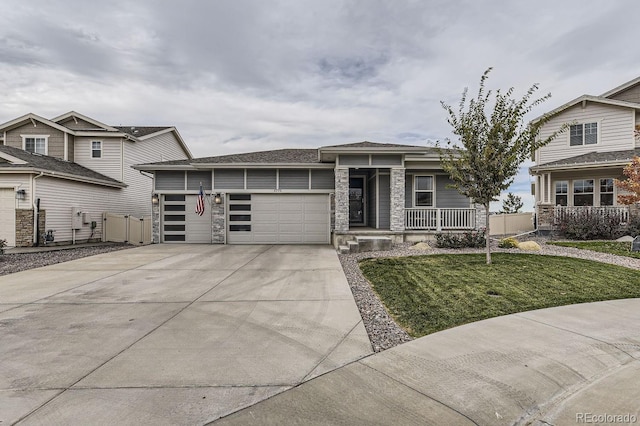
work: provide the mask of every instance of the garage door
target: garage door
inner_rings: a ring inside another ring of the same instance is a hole
[[[233,244],[328,244],[330,240],[330,203],[328,194],[230,194],[228,200],[228,227],[227,242]]]
[[[15,246],[15,190],[12,188],[0,188],[0,239],[5,239],[7,242],[7,246]]]
[[[162,220],[163,242],[209,243],[211,243],[211,213],[207,198],[205,205],[205,213],[201,216],[195,213],[197,196],[195,195],[166,195],[163,197],[162,210]]]

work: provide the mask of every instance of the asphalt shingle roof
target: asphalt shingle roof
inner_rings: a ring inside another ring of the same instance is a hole
[[[4,145],[0,145],[0,151],[10,155],[26,162],[28,164],[13,164],[6,162],[0,163],[0,168],[18,169],[21,168],[32,168],[38,170],[71,175],[81,178],[86,178],[104,181],[110,183],[118,184],[122,186],[124,184],[119,181],[92,170],[73,162],[66,161],[53,157],[44,155],[34,154],[21,149]]]
[[[364,141],[360,142],[345,144],[333,145],[322,147],[323,148],[426,148],[423,146],[411,145],[407,145],[387,143],[380,143],[374,142]]]
[[[629,150],[616,151],[608,152],[592,152],[543,164],[537,166],[542,168],[546,167],[563,166],[582,164],[596,164],[605,162],[626,161],[630,161],[635,156],[640,156],[640,148]]]

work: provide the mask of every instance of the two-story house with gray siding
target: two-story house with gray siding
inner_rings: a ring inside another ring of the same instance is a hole
[[[430,147],[361,142],[313,149],[287,149],[137,165],[137,169],[154,174],[154,242],[168,242],[246,244],[343,244],[355,235],[385,235],[397,241],[424,239],[428,233],[474,229],[485,222],[470,200],[447,186],[452,182],[441,166],[438,150]],[[200,184],[206,195],[205,213],[201,215],[195,213]]]
[[[551,230],[557,216],[587,209],[597,212],[607,212],[619,214],[625,222],[631,213],[628,206],[619,205],[617,200],[618,190],[614,184],[614,178],[623,179],[622,169],[629,164],[634,155],[640,155],[640,142],[635,135],[640,123],[640,78],[636,78],[599,96],[583,95],[550,112],[551,119],[541,128],[540,137],[544,138],[561,127],[565,123],[570,125],[569,130],[559,136],[549,144],[537,150],[534,154],[535,165],[529,169],[534,178],[535,206],[538,230],[545,231]]]
[[[49,120],[34,114],[27,114],[0,125],[0,239],[6,239],[9,246],[32,246],[41,234],[52,231],[56,242],[85,241],[90,238],[99,239],[102,233],[102,214],[106,212],[142,217],[151,215],[151,207],[148,201],[152,190],[152,177],[131,168],[133,164],[154,161],[190,159],[192,156],[175,127],[122,127],[110,126],[76,112],[70,112]],[[72,212],[80,212],[83,220],[72,223]]]

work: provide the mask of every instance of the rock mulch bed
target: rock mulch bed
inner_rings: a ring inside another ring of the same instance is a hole
[[[103,253],[135,247],[133,245],[117,243],[105,243],[99,245],[75,248],[66,248],[58,250],[23,253],[6,253],[0,256],[0,276],[22,271],[77,259]]]
[[[392,250],[349,254],[338,254],[342,265],[375,352],[379,352],[405,342],[412,340],[408,333],[395,322],[362,274],[358,265],[358,261],[369,258],[409,256],[440,254],[485,253],[485,249],[445,249],[435,248],[432,242],[430,245],[413,248],[414,244],[408,243],[394,245]],[[516,248],[508,249],[501,249],[492,243],[492,252],[506,252],[573,257],[603,262],[640,270],[640,259],[618,256],[592,251],[546,244],[547,239],[537,237],[529,240],[536,241],[542,248],[538,251],[523,251]]]

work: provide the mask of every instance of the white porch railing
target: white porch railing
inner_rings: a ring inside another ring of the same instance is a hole
[[[476,210],[472,208],[405,208],[405,230],[434,230],[439,231],[443,230],[464,229],[475,229],[476,225]]]
[[[556,206],[554,209],[554,215],[556,220],[560,219],[567,216],[574,216],[583,213],[588,213],[594,215],[603,215],[607,214],[619,217],[620,221],[624,223],[628,222],[629,218],[629,206],[601,206],[597,207],[593,206],[578,206],[574,207]]]

